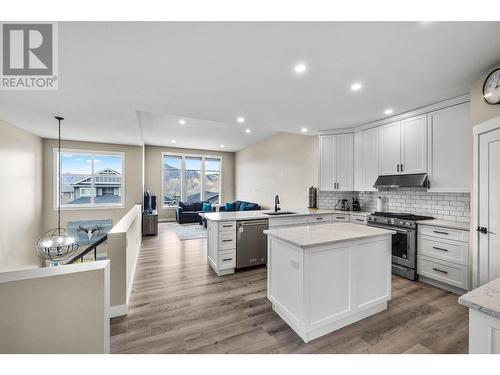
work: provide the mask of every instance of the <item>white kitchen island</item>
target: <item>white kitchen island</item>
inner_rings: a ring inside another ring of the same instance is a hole
[[[268,237],[268,266],[267,295],[273,306],[273,310],[306,342],[314,339],[386,309],[391,296],[391,237],[394,231],[348,223],[333,223],[324,225],[265,230]]]

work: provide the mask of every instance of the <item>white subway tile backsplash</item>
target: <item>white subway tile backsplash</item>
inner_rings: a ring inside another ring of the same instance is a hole
[[[318,207],[326,209],[334,209],[340,199],[348,199],[351,204],[353,196],[359,199],[363,211],[376,211],[376,205],[377,197],[383,197],[383,211],[399,211],[432,216],[437,219],[453,221],[470,222],[470,193],[455,193],[429,192],[424,188],[399,188],[397,189],[383,189],[373,192],[326,192],[320,191],[318,195]]]

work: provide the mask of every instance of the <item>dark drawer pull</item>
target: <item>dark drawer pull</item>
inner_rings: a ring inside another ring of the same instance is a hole
[[[346,220],[345,219],[347,218],[343,217],[336,217],[336,219]]]
[[[435,271],[443,274],[448,274],[448,272],[440,269],[435,268],[431,268]]]
[[[222,261],[228,261],[232,260],[232,258],[223,258]]]
[[[317,217],[316,220],[322,220],[325,219],[321,217]]]
[[[450,250],[442,248],[433,246],[433,250],[434,249],[447,252]]]
[[[354,219],[357,221],[364,222],[364,219]]]
[[[231,242],[234,240],[230,239],[224,239],[221,241],[226,242]]]
[[[435,231],[435,230],[432,232],[439,234],[449,235],[449,233],[447,232],[439,231]]]
[[[232,224],[230,225],[223,225],[224,228],[229,228],[233,226]]]

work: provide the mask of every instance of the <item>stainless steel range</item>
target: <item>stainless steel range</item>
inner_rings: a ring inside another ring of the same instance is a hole
[[[369,226],[379,227],[397,231],[392,237],[392,273],[411,280],[417,280],[417,250],[416,221],[433,219],[433,217],[416,215],[405,213],[376,212],[368,217],[367,222]]]

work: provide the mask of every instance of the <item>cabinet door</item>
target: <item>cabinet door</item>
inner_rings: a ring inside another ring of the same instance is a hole
[[[364,140],[365,136],[364,132],[358,132],[354,134],[354,191],[365,191],[365,180],[364,157]]]
[[[397,122],[382,126],[378,128],[379,134],[378,133],[379,141],[379,170],[381,175],[389,175],[398,173],[397,168],[401,158],[400,146],[401,142],[401,122]]]
[[[331,135],[324,136],[320,136],[320,174],[319,189],[322,191],[330,191],[334,190],[335,174],[336,165],[335,164],[335,141],[336,143],[335,136]]]
[[[429,127],[428,142],[428,153],[429,169],[428,174],[430,185],[429,191],[456,192],[470,192],[470,187],[472,179],[472,130],[469,119],[469,103],[465,103],[434,112],[428,114]]]
[[[379,175],[379,148],[378,135],[379,133],[377,128],[363,131],[363,162],[364,186],[363,191],[373,191],[377,190],[373,186]]]
[[[401,121],[401,162],[402,166],[401,170],[404,174],[423,173],[427,173],[427,119],[426,115],[418,116]]]
[[[336,135],[336,146],[337,150],[336,155],[336,174],[337,190],[342,191],[354,191],[354,134]]]

